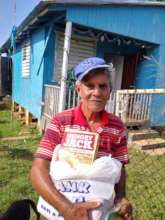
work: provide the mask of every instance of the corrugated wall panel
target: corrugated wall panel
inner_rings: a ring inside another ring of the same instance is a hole
[[[31,43],[30,51],[30,77],[26,77],[24,78],[22,74],[22,41],[21,44],[17,44],[14,56],[14,60],[15,62],[13,68],[14,68],[13,79],[13,100],[25,108],[35,116],[35,117],[40,118],[41,114],[42,107],[41,102],[42,102],[43,86],[43,71],[44,61],[41,65],[39,72],[38,71],[38,70],[42,56],[42,52],[44,51],[45,41],[45,29],[44,27],[41,29],[39,29],[33,32],[30,36],[30,45]]]
[[[142,6],[138,6],[130,5],[128,8],[128,5],[115,5],[108,5],[100,6],[102,5],[94,6],[84,6],[82,7],[78,5],[73,7],[71,6],[67,8],[67,15],[66,19],[80,25],[89,27],[105,31],[112,33],[143,40],[155,43],[161,43],[161,42],[165,43],[165,39],[164,37],[165,31],[163,26],[165,19],[165,7]]]
[[[88,37],[72,36],[71,42],[70,49],[69,57],[68,70],[72,68],[76,65],[82,60],[89,57],[97,55],[96,54],[96,41],[95,41],[91,38]],[[61,78],[62,63],[63,57],[64,38],[64,34],[59,32],[57,32],[56,35],[57,36],[56,41],[56,49],[55,68],[55,78],[54,76],[55,81],[60,82]]]

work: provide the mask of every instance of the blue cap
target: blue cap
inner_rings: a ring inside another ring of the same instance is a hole
[[[75,67],[74,71],[76,80],[82,80],[84,76],[85,76],[92,70],[102,68],[109,68],[110,66],[111,65],[107,65],[104,59],[96,57],[91,57],[89,58],[88,58],[82,61]]]

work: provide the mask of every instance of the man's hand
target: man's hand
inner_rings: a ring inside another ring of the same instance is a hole
[[[87,211],[91,211],[90,210],[99,208],[101,205],[101,203],[99,202],[85,202],[83,203],[79,203],[73,204],[72,209],[71,207],[68,211],[67,209],[66,211],[63,215],[65,220],[89,220],[89,212]]]
[[[121,216],[122,220],[133,220],[132,206],[128,199],[127,198],[123,198],[119,203],[117,203],[115,208],[116,208],[119,215]]]

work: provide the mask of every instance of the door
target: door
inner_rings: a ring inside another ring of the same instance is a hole
[[[134,87],[135,78],[137,67],[139,55],[137,54],[136,54],[129,56],[125,56],[124,61],[123,73],[121,89],[133,89]]]
[[[109,54],[105,54],[104,59],[105,59],[107,63],[113,63],[114,70],[112,71],[111,76],[112,87],[113,87],[112,89],[116,90],[121,89],[122,82],[123,70],[124,60],[124,56],[115,55]]]

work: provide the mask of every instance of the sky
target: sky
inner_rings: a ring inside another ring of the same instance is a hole
[[[15,20],[15,23],[17,27],[32,10],[40,1],[41,0],[0,0],[0,46],[2,46],[2,44],[6,42],[6,41],[10,36],[10,35],[14,21]],[[16,14],[14,17],[14,2],[16,2]],[[15,16],[15,19],[14,18]]]

